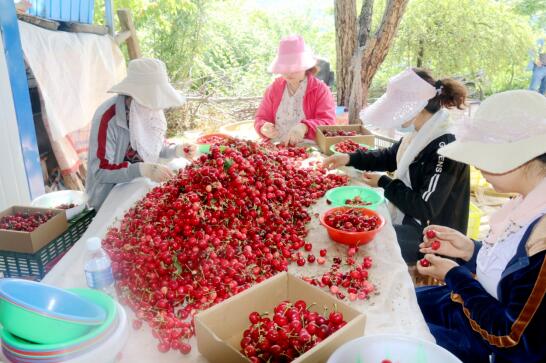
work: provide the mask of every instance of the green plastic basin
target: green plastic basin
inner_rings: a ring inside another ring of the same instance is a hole
[[[106,312],[106,319],[102,324],[90,330],[85,334],[76,338],[53,344],[36,344],[19,338],[9,332],[5,329],[0,329],[0,337],[5,347],[12,351],[16,349],[19,353],[29,357],[36,355],[46,355],[49,357],[58,357],[77,352],[101,341],[107,337],[115,327],[114,323],[117,315],[116,305],[114,300],[109,296],[99,291],[90,289],[70,289],[68,290],[102,307]]]
[[[384,202],[384,196],[371,188],[360,186],[342,186],[329,190],[325,196],[330,201],[333,206],[344,206],[356,208],[365,208],[374,210]],[[357,195],[364,201],[372,203],[369,205],[351,205],[345,204],[346,200],[355,198]]]

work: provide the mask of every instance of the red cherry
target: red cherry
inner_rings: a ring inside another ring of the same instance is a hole
[[[367,151],[369,149],[353,141],[349,139],[350,140],[345,140],[336,144],[334,149],[338,152],[343,153],[353,153],[357,150]]]
[[[253,324],[257,324],[261,319],[261,317],[259,313],[255,312],[251,312],[249,315],[249,321]]]
[[[436,232],[433,230],[430,229],[426,231],[426,234],[427,238],[431,239],[436,237]]]
[[[342,324],[340,323],[343,322],[343,315],[339,312],[331,312],[329,315],[329,321],[336,325]]]
[[[302,300],[298,300],[294,303],[294,307],[301,311],[305,310],[307,308],[307,304]]]
[[[159,343],[157,347],[158,351],[162,353],[167,353],[170,349],[170,345],[167,343]]]
[[[420,260],[419,261],[420,265],[424,267],[429,267],[430,265],[430,261],[424,258]]]
[[[441,245],[440,241],[436,240],[432,242],[431,247],[434,250],[438,250],[441,246]]]
[[[308,156],[305,149],[260,144],[211,136],[206,143],[212,145],[209,154],[201,156],[169,181],[154,189],[127,211],[117,227],[110,228],[103,241],[103,246],[110,256],[119,291],[123,291],[123,303],[135,311],[138,320],[147,323],[152,329],[152,334],[162,345],[157,347],[162,351],[173,350],[184,352],[183,342],[194,337],[193,317],[198,313],[288,268],[290,264],[304,264],[314,260],[301,250],[310,249],[305,240],[308,234],[307,225],[313,218],[306,209],[325,195],[327,190],[347,183],[348,177],[330,174],[319,166],[304,168],[300,162]],[[248,323],[264,326],[262,330],[250,328],[244,334],[246,350],[250,345],[255,352],[249,359],[257,360],[256,350],[275,345],[270,342],[265,345],[258,344],[268,330],[277,329],[283,356],[296,358],[298,352],[288,338],[289,319],[299,319],[298,333],[302,323],[309,324],[309,312],[285,314],[291,306],[282,309],[282,317],[262,318],[257,313]],[[16,215],[0,224],[0,228],[32,228],[24,222],[30,215]],[[332,274],[339,289],[356,288],[344,285],[342,278]],[[321,285],[320,279],[306,279],[310,284]],[[30,219],[43,224],[43,217]],[[271,357],[270,351],[261,353]],[[313,337],[312,344],[319,341]],[[280,338],[285,329],[284,339]],[[133,323],[136,328],[141,323]]]
[[[134,329],[134,330],[138,330],[142,327],[143,323],[142,320],[133,320],[132,325]]]
[[[186,343],[182,343],[180,346],[180,349],[179,349],[182,354],[189,354],[191,351],[191,345]]]

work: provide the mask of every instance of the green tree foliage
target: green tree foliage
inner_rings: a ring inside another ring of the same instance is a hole
[[[409,5],[403,20],[395,43],[391,50],[380,75],[376,80],[381,85],[389,76],[408,66],[420,66],[431,69],[438,76],[462,76],[468,79],[481,79],[481,86],[485,88],[485,93],[497,92],[502,90],[527,87],[529,74],[526,70],[528,60],[528,52],[533,43],[532,31],[527,18],[513,12],[509,7],[491,0],[412,0]]]
[[[273,78],[266,69],[274,57],[280,37],[291,34],[301,34],[316,53],[330,61],[335,70],[335,42],[333,6],[318,9],[318,1],[301,1],[299,11],[270,11],[254,6],[255,0],[115,0],[116,8],[126,7],[132,10],[144,55],[163,59],[167,64],[171,78],[182,88],[218,96],[238,96],[261,95]],[[481,85],[487,93],[516,88],[527,88],[530,73],[526,69],[529,50],[532,46],[536,33],[529,24],[536,24],[537,14],[543,13],[545,0],[410,0],[395,42],[387,58],[374,80],[374,88],[383,88],[389,77],[407,67],[420,65],[429,68],[438,76],[460,75],[472,80],[480,73]],[[385,0],[377,0],[374,5],[374,27],[376,27],[383,12]],[[104,0],[96,0],[96,18],[102,21]]]
[[[196,80],[194,87],[205,89],[207,93],[226,94],[237,96],[262,94],[273,78],[266,70],[275,56],[279,40],[284,36],[291,34],[301,34],[316,53],[331,59],[331,55],[335,55],[335,41],[333,29],[333,16],[316,19],[311,16],[310,9],[303,10],[298,14],[270,14],[263,10],[241,6],[241,1],[219,1],[212,7],[204,35],[205,42],[203,55],[195,60],[195,67],[192,73],[192,78]]]
[[[513,10],[520,14],[530,17],[533,26],[542,31],[546,31],[546,0],[502,0],[506,3],[511,6]]]

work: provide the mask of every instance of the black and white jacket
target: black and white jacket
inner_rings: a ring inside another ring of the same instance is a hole
[[[409,224],[422,228],[430,224],[448,226],[466,234],[468,222],[470,194],[470,173],[468,165],[445,158],[437,153],[438,149],[455,140],[454,134],[445,134],[430,142],[418,155],[409,167],[409,171],[412,188],[407,187],[401,180],[391,178],[385,175],[379,179],[379,187],[383,188],[385,197],[405,214],[402,224]],[[368,171],[385,171],[394,172],[397,168],[397,162],[396,157],[401,141],[388,148],[385,148],[363,152],[359,151],[350,155],[349,166]]]

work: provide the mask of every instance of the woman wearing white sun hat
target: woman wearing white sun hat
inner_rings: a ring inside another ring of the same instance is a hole
[[[156,59],[141,58],[133,60],[128,65],[127,77],[108,92],[119,94],[104,102],[98,109],[93,119],[90,135],[86,189],[89,199],[89,205],[98,210],[115,184],[131,181],[139,176],[147,177],[156,182],[163,182],[174,175],[168,167],[157,163],[159,158],[170,159],[177,157],[192,158],[196,149],[194,145],[170,145],[165,143],[165,136],[167,125],[163,110],[168,108],[182,106],[186,99],[170,85],[164,62]]]
[[[420,69],[408,69],[390,79],[385,95],[361,112],[361,118],[365,123],[384,128],[398,128],[407,134],[392,147],[349,154],[335,155],[324,160],[325,166],[330,168],[348,165],[364,171],[386,171],[395,172],[393,179],[386,175],[368,172],[363,173],[365,183],[373,187],[383,187],[386,199],[390,202],[389,208],[404,260],[412,266],[421,257],[418,248],[423,228],[431,223],[447,225],[465,233],[467,229],[470,193],[469,167],[464,164],[445,159],[436,153],[439,148],[453,141],[454,137],[450,131],[450,118],[447,108],[455,107],[460,108],[464,105],[467,92],[461,83],[451,79],[434,80],[428,71]]]
[[[439,150],[440,154],[448,158],[472,165],[481,170],[485,178],[497,191],[521,194],[490,217],[490,232],[483,242],[473,241],[457,231],[446,227],[433,225],[426,228],[421,250],[431,265],[427,267],[418,265],[419,272],[446,281],[446,286],[417,288],[418,302],[432,333],[439,344],[458,356],[463,362],[490,363],[503,363],[546,362],[546,258],[546,98],[536,92],[519,90],[495,94],[484,101],[471,121],[464,123],[456,133],[457,141]],[[432,249],[432,241],[440,241],[439,249]],[[433,229],[435,237],[429,239],[425,233]]]

